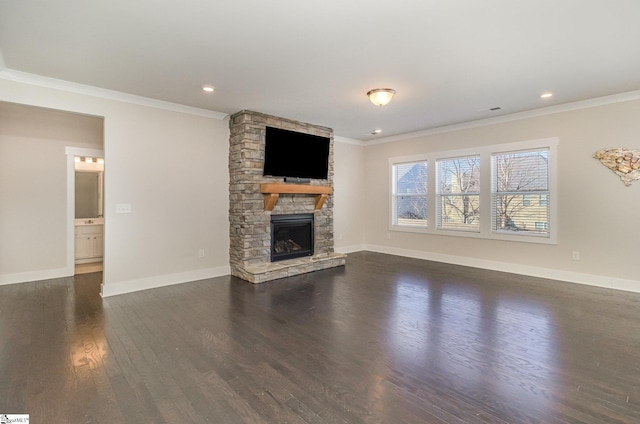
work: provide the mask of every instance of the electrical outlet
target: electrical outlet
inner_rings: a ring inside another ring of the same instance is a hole
[[[203,249],[199,249],[198,252],[198,257],[200,258],[204,258],[205,256],[205,250]]]
[[[578,251],[573,251],[572,254],[572,260],[577,261],[581,260],[580,259],[580,252]]]

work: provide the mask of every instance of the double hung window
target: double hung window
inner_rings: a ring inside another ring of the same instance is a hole
[[[412,227],[427,227],[428,222],[427,215],[427,188],[428,178],[426,161],[411,162],[394,164],[392,168],[393,177],[392,200],[393,225]]]
[[[392,182],[390,230],[542,243],[556,244],[557,224],[556,164],[557,138],[480,147],[456,151],[427,153],[417,156],[390,159]]]
[[[549,218],[550,214],[549,195],[549,148],[527,151],[493,153],[492,158],[492,230],[498,232],[512,232],[525,233],[545,236],[549,234]]]
[[[480,223],[480,156],[463,157],[437,160],[437,192],[436,196],[437,210],[437,228],[444,229],[478,231]]]

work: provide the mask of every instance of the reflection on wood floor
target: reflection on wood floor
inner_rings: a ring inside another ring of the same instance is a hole
[[[83,274],[68,278],[0,286],[0,412],[28,413],[32,422],[79,423],[579,423],[640,423],[640,294],[636,294],[366,252],[349,254],[346,266],[255,285],[228,276],[100,299],[101,273]]]

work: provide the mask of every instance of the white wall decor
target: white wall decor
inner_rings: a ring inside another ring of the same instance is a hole
[[[630,186],[633,181],[640,179],[640,150],[630,150],[623,147],[617,148],[609,148],[600,150],[594,153],[593,157],[600,160],[600,162],[619,176],[626,186]]]

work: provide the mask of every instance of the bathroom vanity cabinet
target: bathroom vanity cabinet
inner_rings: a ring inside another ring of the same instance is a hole
[[[104,232],[104,226],[102,222],[90,220],[87,220],[80,224],[76,223],[75,230],[75,263],[81,263],[100,262],[103,258]]]

